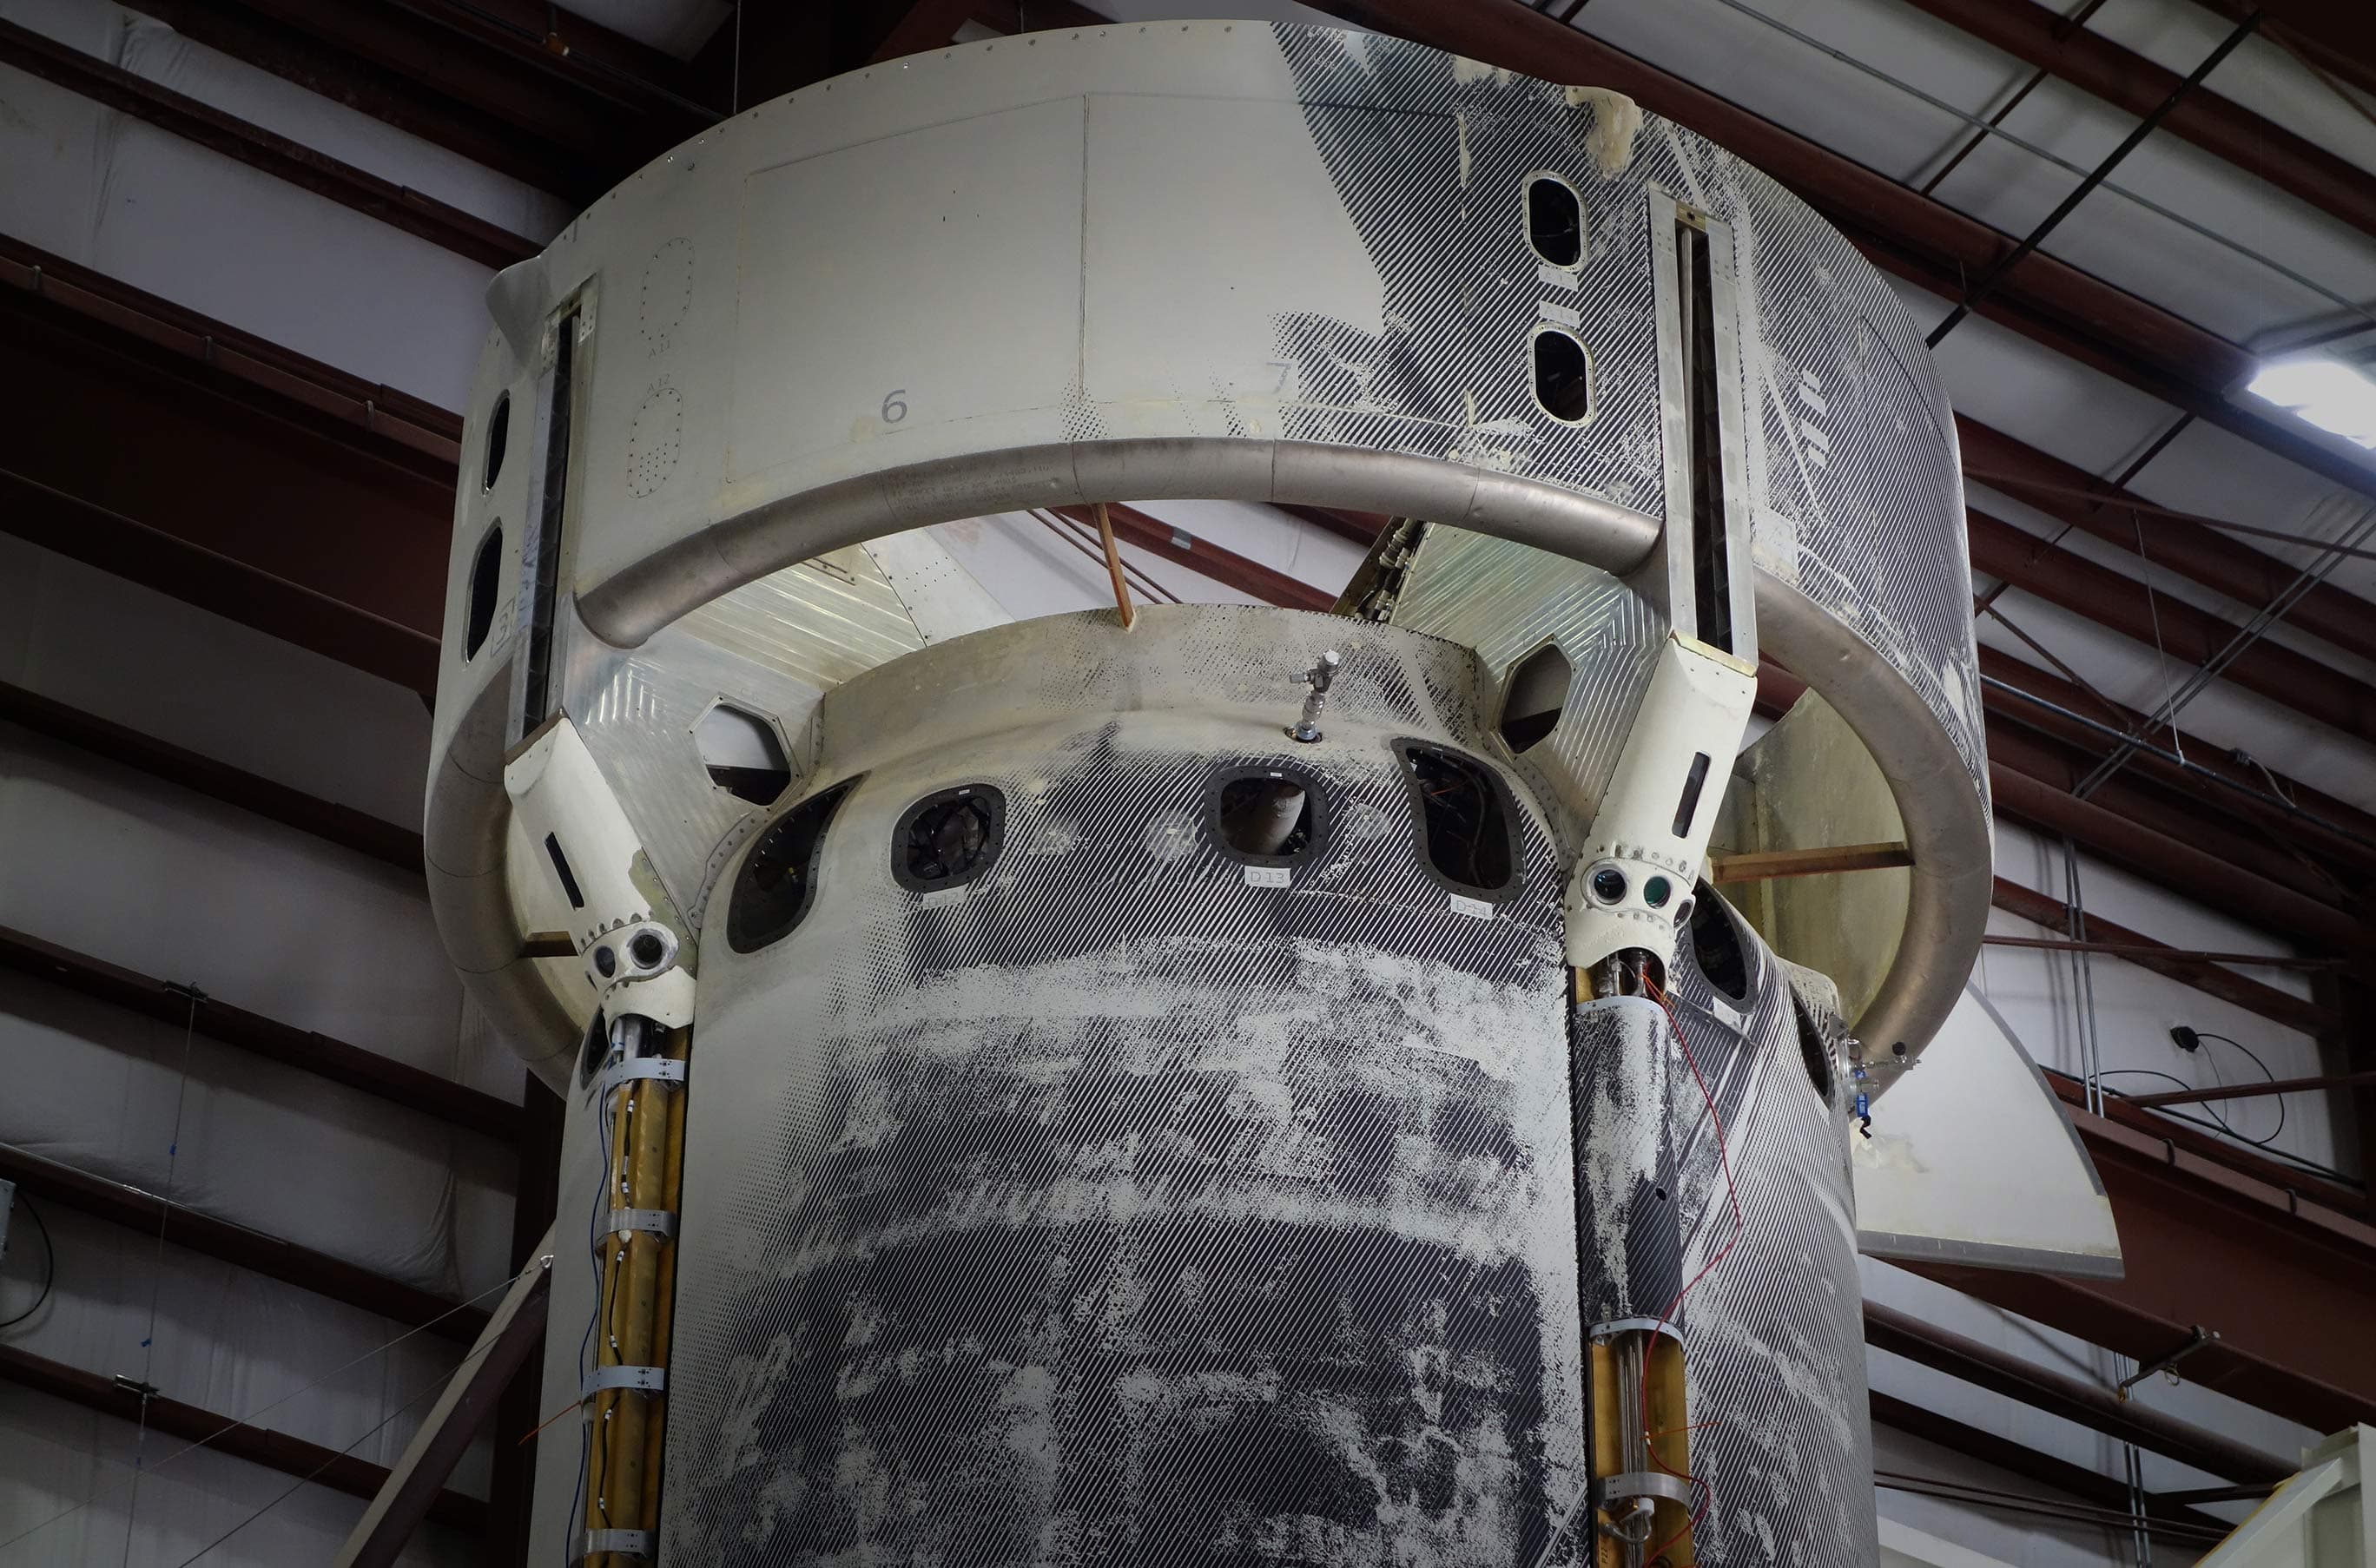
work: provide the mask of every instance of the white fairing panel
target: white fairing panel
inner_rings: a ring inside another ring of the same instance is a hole
[[[1969,988],[1936,1038],[1944,1048],[1927,1053],[1877,1105],[1871,1138],[1851,1138],[1859,1249],[1869,1255],[2116,1277],[2121,1273],[2121,1255],[2111,1206],[2090,1159],[2063,1114],[2060,1102],[2016,1037],[1978,991]]]
[[[2362,1568],[2376,1561],[2376,1511],[2370,1508],[2365,1491],[2370,1456],[2376,1454],[2376,1428],[2361,1425],[2334,1436],[2306,1455],[2303,1468],[2285,1482],[2252,1515],[2197,1566],[2201,1568]]]

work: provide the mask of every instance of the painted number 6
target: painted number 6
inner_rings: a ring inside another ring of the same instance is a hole
[[[908,406],[903,399],[905,389],[894,389],[887,394],[881,407],[880,416],[885,422],[896,424],[905,419],[909,411]]]

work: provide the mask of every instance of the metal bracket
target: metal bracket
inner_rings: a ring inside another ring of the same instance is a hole
[[[597,1393],[612,1390],[648,1393],[663,1393],[667,1385],[667,1369],[663,1367],[634,1366],[609,1366],[595,1368],[581,1384],[581,1400],[591,1399]]]
[[[2137,1372],[2118,1384],[2118,1394],[2122,1400],[2127,1399],[2131,1389],[2159,1372],[2169,1371],[2186,1358],[2219,1340],[2221,1336],[2217,1332],[2195,1324],[2187,1341],[2170,1352],[2139,1368]]]
[[[624,1059],[605,1067],[599,1079],[600,1094],[605,1097],[623,1083],[636,1080],[651,1080],[682,1085],[686,1079],[686,1063],[664,1058],[649,1057]]]
[[[1613,1337],[1623,1332],[1638,1332],[1659,1335],[1681,1344],[1682,1336],[1679,1324],[1670,1320],[1641,1316],[1610,1320],[1592,1324],[1587,1331],[1587,1337],[1595,1342]]]
[[[604,1211],[601,1234],[605,1237],[640,1231],[672,1238],[677,1230],[677,1215],[672,1211],[657,1209],[618,1208]]]
[[[572,1562],[581,1562],[597,1553],[609,1552],[650,1559],[655,1556],[655,1532],[629,1529],[588,1530],[581,1538],[578,1550]]]
[[[1629,1472],[1593,1480],[1591,1491],[1592,1501],[1597,1507],[1612,1501],[1645,1496],[1661,1498],[1690,1507],[1693,1488],[1686,1479],[1657,1472]]]

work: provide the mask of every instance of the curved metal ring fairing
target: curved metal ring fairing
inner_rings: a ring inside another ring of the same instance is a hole
[[[1590,98],[1392,40],[1318,30],[1217,23],[1041,34],[1025,48],[974,45],[861,73],[744,113],[636,176],[492,291],[507,332],[492,339],[472,403],[473,449],[499,393],[540,389],[536,335],[570,300],[603,313],[574,445],[630,459],[606,479],[582,459],[564,564],[587,630],[626,647],[730,589],[832,550],[912,528],[1029,505],[1189,498],[1295,503],[1424,517],[1517,541],[1623,576],[1653,552],[1672,490],[1659,481],[1672,432],[1651,347],[1646,190],[1672,190],[1732,227],[1739,253],[1742,379],[1762,647],[1837,708],[1887,777],[1914,858],[1907,919],[1891,969],[1855,1029],[1918,1051],[1952,1008],[1985,926],[1992,870],[1957,468],[1946,404],[1896,296],[1844,239],[1767,178],[1690,133],[1652,119],[1626,172],[1593,177]],[[452,592],[429,811],[433,898],[458,968],[500,986],[529,987],[503,898],[502,694],[512,659],[457,659],[460,591]],[[1598,406],[1579,427],[1545,420],[1513,350],[1539,319],[1569,319],[1596,349]],[[1510,207],[1528,170],[1570,171],[1594,217],[1579,267],[1538,267]],[[909,416],[921,390],[847,417],[886,377],[913,381],[920,341],[958,355],[941,417]],[[452,582],[462,586],[474,542],[510,491],[462,498]],[[922,285],[955,328],[920,339],[899,308]],[[819,204],[838,202],[854,259],[821,249]],[[515,1030],[551,1025],[518,995],[486,999]],[[1057,289],[1028,269],[1053,255],[1074,267]],[[936,192],[986,180],[978,210]],[[671,420],[665,464],[654,457],[655,405]]]

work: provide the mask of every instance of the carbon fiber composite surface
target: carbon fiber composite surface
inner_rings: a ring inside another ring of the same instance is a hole
[[[1437,455],[1596,492],[1654,517],[1665,517],[1667,452],[1662,434],[1649,192],[1662,191],[1729,226],[1743,383],[1724,390],[1743,408],[1755,557],[1861,636],[1913,686],[1956,744],[1977,791],[1986,792],[1960,476],[1950,410],[1910,317],[1889,283],[1843,236],[1764,173],[1671,122],[1647,115],[1626,168],[1604,178],[1584,145],[1599,109],[1566,89],[1375,35],[1281,26],[1277,36],[1297,83],[1308,130],[1386,288],[1382,330],[1365,334],[1338,320],[1280,319],[1280,352],[1298,365],[1305,401],[1289,414],[1290,436]],[[1521,365],[1533,331],[1544,324],[1574,327],[1594,359],[1595,414],[1580,426],[1549,419]],[[1571,270],[1536,265],[1522,223],[1527,177],[1555,171],[1580,189],[1586,220],[1584,258]]]
[[[1578,1241],[1566,972],[1557,934],[1562,858],[1540,813],[1515,788],[1514,885],[1497,905],[1470,901],[1428,867],[1399,739],[1447,746],[1491,766],[1473,658],[1434,639],[1292,615],[1177,612],[1143,620],[1135,643],[1094,618],[983,634],[870,674],[826,698],[817,780],[859,779],[829,827],[813,910],[787,938],[754,954],[704,953],[668,1457],[667,1549],[671,1562],[1534,1562],[1582,1480],[1581,1329],[1610,1265]],[[1761,1423],[1737,1441],[1740,1483],[1720,1474],[1711,1539],[1775,1539],[1807,1562],[1851,1562],[1856,1428],[1835,1404],[1861,1365],[1817,1365],[1855,1334],[1838,1134],[1764,1003],[1693,1048],[1746,1123],[1827,1146],[1809,1178],[1830,1197],[1757,1204],[1758,1149],[1740,1148],[1745,1202],[1768,1235],[1734,1256],[1788,1260],[1795,1289],[1729,1298],[1713,1275],[1686,1314],[1717,1399],[1741,1399]],[[969,888],[913,892],[893,877],[894,828],[915,801],[959,784],[992,784],[1005,798],[1003,852]],[[1277,765],[1318,789],[1323,831],[1287,880],[1222,850],[1210,813],[1221,773]],[[1321,744],[1285,740],[1301,646],[1277,647],[1281,626],[1348,636]],[[1677,1204],[1705,1207],[1713,1137],[1674,1139]],[[1800,1101],[1761,1089],[1768,1057],[1798,1075]],[[1837,1496],[1846,1514],[1791,1513],[1786,1498]]]

